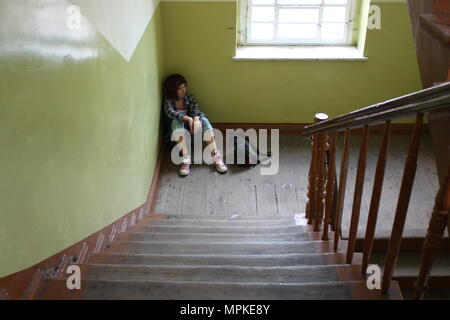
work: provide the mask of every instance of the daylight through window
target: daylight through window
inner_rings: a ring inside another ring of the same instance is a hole
[[[353,0],[244,0],[244,21],[241,21],[245,27],[245,31],[244,44],[281,44],[290,45],[297,44],[306,45],[310,44],[315,45],[325,44],[332,45],[345,45],[351,43],[351,36],[353,12]]]

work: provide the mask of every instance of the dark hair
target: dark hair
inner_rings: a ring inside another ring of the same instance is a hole
[[[177,91],[180,86],[184,84],[188,85],[187,84],[186,80],[182,75],[178,74],[173,74],[169,76],[165,79],[164,86],[164,95],[169,98],[173,100],[177,100],[178,98]]]

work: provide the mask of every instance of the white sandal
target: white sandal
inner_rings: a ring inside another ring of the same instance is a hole
[[[190,157],[186,157],[188,158],[183,159],[183,162],[179,170],[179,174],[184,177],[189,175],[190,173],[190,168],[191,162]]]
[[[222,156],[219,150],[215,155],[214,158],[214,162],[216,169],[219,173],[226,173],[228,169],[226,165],[224,164]]]

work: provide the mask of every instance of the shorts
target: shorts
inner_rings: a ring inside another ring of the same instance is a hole
[[[189,129],[187,123],[183,121],[181,121],[177,119],[173,119],[171,123],[171,130],[172,134],[174,131],[180,130],[184,130],[182,129],[189,131]],[[201,119],[202,125],[202,129],[203,135],[207,132],[213,129],[213,128],[208,119],[204,117],[202,118]]]

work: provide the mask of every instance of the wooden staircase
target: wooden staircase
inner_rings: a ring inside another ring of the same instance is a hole
[[[438,84],[450,81],[450,2],[446,0],[408,0],[408,4],[413,31],[423,87],[428,88],[432,87]],[[430,112],[428,116],[433,143],[439,179],[442,186],[450,160],[450,110],[444,110],[437,112]]]
[[[415,42],[423,88],[430,88],[450,81],[450,0],[408,0],[408,5],[413,34]],[[450,108],[428,112],[429,126],[432,138],[439,180],[442,191],[440,197],[436,202],[436,208],[429,226],[428,238],[425,243],[420,276],[414,298],[423,297],[422,286],[429,282],[431,288],[441,288],[446,289],[450,288],[450,283],[448,273],[448,268],[438,268],[440,272],[432,271],[431,266],[434,262],[436,268],[435,259],[439,258],[437,246],[439,243],[442,249],[448,249],[448,242],[440,243],[439,238],[444,234],[443,230],[447,224],[447,230],[450,230],[450,219],[448,219],[449,195],[445,188],[448,188],[448,173],[450,166]],[[407,281],[402,283],[402,287],[411,287],[412,281]],[[444,212],[447,207],[447,213]],[[448,298],[448,294],[444,295]]]
[[[226,217],[152,215],[147,217],[127,232],[123,233],[114,241],[107,242],[100,253],[92,254],[81,267],[82,290],[68,290],[65,279],[47,279],[36,295],[35,299],[181,299],[253,300],[341,299],[403,299],[398,284],[394,281],[387,295],[380,294],[380,289],[369,290],[361,273],[361,255],[356,253],[352,264],[347,264],[343,249],[347,242],[342,242],[335,253],[332,241],[321,241],[322,233],[314,232],[305,219],[298,216],[282,216],[252,217],[248,216]]]

